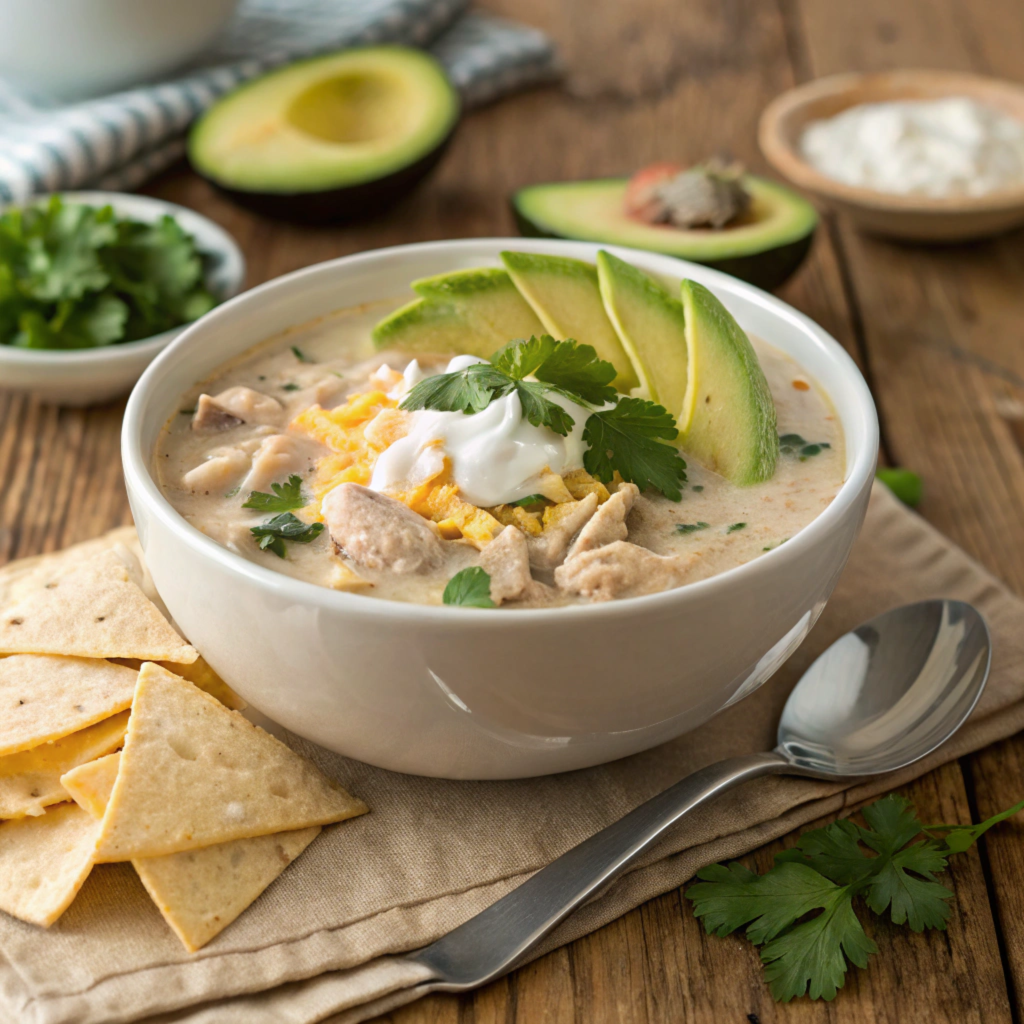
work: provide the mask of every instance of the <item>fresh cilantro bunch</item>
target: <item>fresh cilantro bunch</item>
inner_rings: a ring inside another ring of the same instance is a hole
[[[29,348],[60,349],[91,348],[148,337],[197,318],[217,304],[203,283],[203,262],[192,238],[168,215],[152,225],[118,218],[110,206],[99,208],[66,203],[54,195],[47,204],[11,209],[0,215],[0,343]]]
[[[774,867],[760,876],[737,863],[711,865],[697,873],[700,880],[685,892],[709,934],[725,936],[744,926],[751,942],[762,947],[761,957],[774,999],[785,1002],[802,995],[831,1000],[844,982],[848,960],[862,969],[878,948],[866,933],[852,906],[859,896],[876,915],[888,914],[895,925],[908,924],[913,931],[946,927],[952,893],[935,880],[935,874],[945,868],[949,855],[967,850],[988,829],[1024,808],[1024,801],[978,825],[922,825],[908,800],[892,794],[863,809],[866,827],[847,819],[804,833],[793,848],[776,855]]]
[[[673,416],[661,406],[646,400],[620,396],[610,384],[617,374],[613,364],[600,359],[592,346],[545,336],[509,342],[487,362],[471,365],[461,370],[429,377],[414,386],[400,405],[407,410],[459,411],[466,415],[481,412],[496,400],[515,392],[520,400],[524,416],[533,426],[544,426],[565,437],[576,423],[571,415],[549,396],[555,393],[592,410],[586,421],[582,439],[590,446],[584,457],[584,468],[597,478],[610,483],[615,472],[642,489],[655,489],[676,502],[681,499],[681,484],[686,480],[685,463],[674,446],[662,442],[676,439],[678,432]]]

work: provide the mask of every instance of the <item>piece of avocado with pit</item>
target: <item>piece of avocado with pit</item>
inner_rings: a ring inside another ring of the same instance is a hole
[[[575,239],[662,253],[710,266],[769,290],[779,287],[800,266],[809,251],[818,220],[813,206],[788,188],[752,175],[744,175],[740,182],[751,198],[750,207],[736,222],[719,229],[705,228],[682,229],[669,225],[648,223],[626,213],[625,200],[628,178],[616,178],[532,185],[519,190],[512,197],[512,207],[520,232],[527,236]]]
[[[646,397],[663,406],[677,418],[682,409],[688,382],[688,359],[684,312],[681,301],[650,276],[602,249],[596,259],[600,291],[606,312],[636,368],[640,381],[639,397]]]
[[[438,162],[460,117],[458,96],[438,62],[424,51],[394,45],[346,50],[293,63],[240,86],[213,105],[193,126],[188,141],[188,156],[196,171],[239,203],[273,216],[306,221],[340,220],[368,216],[401,197]]]
[[[527,302],[522,298],[507,272],[499,268],[481,268],[447,273],[413,281],[412,288],[420,297],[386,317],[373,328],[372,337],[377,348],[395,347],[422,352],[459,353],[488,358],[509,341],[543,333],[543,326]]]
[[[681,289],[688,354],[689,382],[678,424],[680,433],[678,443],[687,454],[740,487],[767,481],[774,474],[779,454],[776,412],[770,389],[755,352],[743,329],[710,290],[691,280],[683,280]]]
[[[579,343],[592,346],[600,358],[612,363],[618,374],[612,384],[621,392],[627,393],[639,385],[639,377],[606,312],[602,301],[596,268],[586,262],[566,257],[520,252],[501,252],[501,258],[516,287],[540,319],[546,332],[558,340],[572,339]]]

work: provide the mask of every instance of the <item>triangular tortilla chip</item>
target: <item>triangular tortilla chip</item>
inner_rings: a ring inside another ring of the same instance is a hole
[[[67,794],[84,810],[97,819],[102,819],[114,785],[119,768],[121,755],[118,751],[80,765],[71,769],[61,777],[60,782]]]
[[[156,662],[162,667],[185,678],[232,710],[243,711],[248,707],[247,702],[232,690],[205,660],[201,655],[190,665],[183,665],[171,662]],[[142,667],[142,661],[135,659],[111,659],[121,664],[138,669]]]
[[[154,858],[134,859],[132,863],[144,885],[165,919],[191,953],[197,951],[240,915],[305,849],[322,830],[318,825],[305,829],[232,841],[200,849]],[[113,754],[74,769],[62,780],[76,802],[95,817],[102,817],[116,778],[121,754]]]
[[[61,783],[61,777],[71,769],[116,750],[123,741],[130,713],[126,711],[58,740],[0,758],[0,819],[40,815],[47,806],[67,800],[68,794]]]
[[[60,654],[96,658],[114,657],[148,659],[188,663],[195,661],[198,653],[176,633],[157,608],[132,580],[127,568],[114,551],[104,551],[53,580],[45,588],[30,593],[17,603],[5,608],[0,618],[0,653]]]
[[[120,769],[105,816],[97,851],[98,861],[119,861],[164,855],[224,842],[340,821],[366,812],[367,807],[284,744],[183,679],[154,664],[145,664],[140,672]]]
[[[0,910],[24,921],[47,927],[57,919],[72,901],[91,870],[96,839],[103,825],[74,803],[64,803],[51,808],[41,816],[21,818],[0,825]]]
[[[22,751],[81,730],[130,707],[138,675],[136,671],[98,659],[26,654],[0,658],[0,756]]]

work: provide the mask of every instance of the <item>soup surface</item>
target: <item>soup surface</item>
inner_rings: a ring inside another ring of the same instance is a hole
[[[615,479],[602,483],[582,469],[575,446],[551,433],[543,449],[549,457],[533,476],[515,480],[514,505],[507,471],[495,472],[478,450],[471,483],[440,455],[431,462],[429,446],[410,450],[411,414],[397,408],[411,381],[447,370],[451,356],[374,349],[369,330],[395,303],[375,303],[338,312],[257,345],[187,393],[159,440],[154,460],[157,482],[171,503],[196,528],[246,559],[315,584],[391,600],[439,605],[452,576],[477,565],[488,574],[491,602],[506,609],[586,603],[655,592],[710,577],[761,556],[791,538],[832,502],[844,479],[845,457],[841,427],[825,395],[795,361],[767,343],[751,338],[774,399],[783,448],[774,475],[765,482],[740,488],[686,456],[687,476],[679,502]],[[294,535],[253,533],[281,514],[289,518]],[[474,438],[448,439],[464,468]],[[506,432],[502,451],[533,455]],[[412,479],[396,479],[412,465]]]

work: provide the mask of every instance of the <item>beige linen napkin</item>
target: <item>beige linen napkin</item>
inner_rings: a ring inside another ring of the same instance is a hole
[[[150,1024],[306,1024],[327,1019],[353,1024],[417,997],[420,974],[391,955],[429,943],[512,889],[537,868],[686,774],[719,758],[772,747],[778,714],[791,687],[813,658],[843,631],[890,607],[921,598],[943,596],[968,600],[984,610],[995,640],[989,687],[970,721],[951,742],[921,763],[889,777],[851,787],[786,777],[749,783],[691,817],[611,890],[573,916],[545,944],[548,949],[593,930],[639,904],[688,880],[704,864],[741,854],[816,818],[863,799],[1024,728],[1024,603],[881,488],[876,488],[861,539],[830,603],[806,642],[768,685],[693,734],[614,764],[559,776],[514,782],[449,782],[398,775],[353,762],[293,739],[292,743],[369,804],[373,813],[326,831],[244,915],[195,956],[187,954],[163,922],[128,865],[101,865],[93,873],[69,911],[47,932],[0,915],[0,1019],[36,1024],[109,1024],[153,1018]]]

